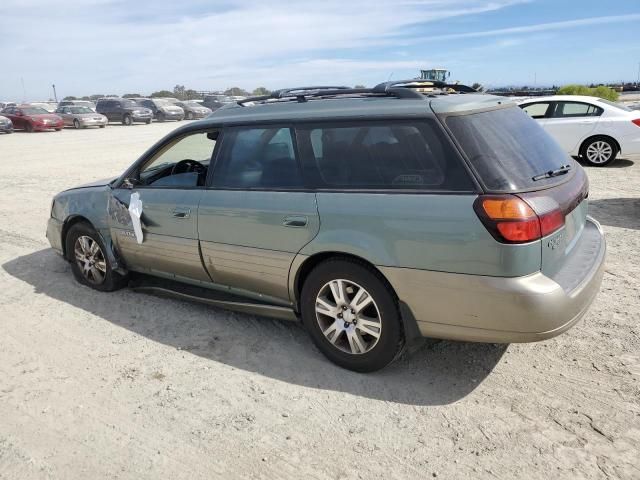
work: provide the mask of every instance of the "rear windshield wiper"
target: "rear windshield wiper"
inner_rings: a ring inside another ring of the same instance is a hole
[[[571,164],[560,166],[560,167],[554,170],[550,170],[546,172],[537,175],[531,178],[534,182],[542,179],[550,178],[568,173],[571,168]]]

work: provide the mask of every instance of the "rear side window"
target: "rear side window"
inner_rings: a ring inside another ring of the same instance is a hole
[[[291,130],[287,128],[248,128],[240,127],[229,129],[225,131],[220,154],[216,161],[216,166],[213,177],[213,186],[224,188],[268,189],[294,189],[303,187],[302,179],[294,151],[294,147]]]
[[[299,140],[303,145],[305,169],[313,179],[313,183],[320,188],[360,189],[391,189],[473,191],[475,187],[461,161],[436,126],[430,121],[411,122],[407,121],[361,121],[326,125],[313,125],[299,128],[297,132]]]
[[[591,104],[576,102],[557,102],[553,116],[553,118],[560,118],[583,117],[592,116],[600,116],[604,110],[601,108]]]
[[[568,155],[543,129],[539,124],[520,109],[515,107],[461,115],[451,115],[446,118],[446,123],[485,185],[489,190],[509,192],[541,187],[563,182],[566,176],[560,176],[533,181],[533,177],[567,164],[575,165]]]

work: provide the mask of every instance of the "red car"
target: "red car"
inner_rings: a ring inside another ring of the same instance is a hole
[[[21,129],[28,132],[39,131],[54,129],[59,132],[64,126],[63,118],[48,112],[42,108],[28,105],[9,106],[2,111],[2,115],[8,117],[12,122],[15,129]]]

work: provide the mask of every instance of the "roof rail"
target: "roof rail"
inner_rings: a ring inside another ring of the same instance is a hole
[[[276,90],[267,95],[249,97],[236,102],[237,104],[242,106],[246,103],[264,101],[272,99],[281,99],[289,97],[296,97],[298,101],[304,102],[306,100],[305,96],[316,96],[320,92],[340,90],[349,90],[349,87],[343,86],[312,86],[308,87],[296,87]]]
[[[287,88],[274,91],[268,95],[251,97],[235,102],[239,107],[249,103],[275,101],[288,99],[300,102],[306,102],[308,98],[329,97],[344,95],[392,96],[402,99],[424,99],[427,92],[423,92],[416,90],[422,88],[432,88],[438,90],[443,94],[452,91],[460,93],[470,93],[476,91],[470,87],[458,84],[448,84],[444,82],[416,78],[405,80],[398,80],[381,83],[372,88],[351,88],[344,86],[318,86]]]

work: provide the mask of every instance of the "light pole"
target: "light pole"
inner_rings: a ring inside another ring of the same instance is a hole
[[[53,91],[54,95],[54,99],[56,103],[58,103],[56,89],[55,84],[52,84]]]

